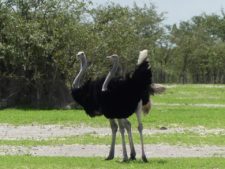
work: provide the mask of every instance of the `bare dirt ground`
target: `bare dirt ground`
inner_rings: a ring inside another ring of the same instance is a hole
[[[54,137],[62,137],[75,136],[88,134],[97,135],[111,135],[111,130],[108,126],[108,128],[96,128],[88,126],[69,126],[69,127],[57,125],[30,125],[18,126],[8,125],[4,124],[6,125],[0,125],[0,140],[9,140],[30,139],[37,140],[44,139],[48,139]],[[144,129],[143,133],[146,135],[158,134],[162,134],[164,133],[166,134],[191,132],[202,135],[212,134],[221,135],[225,135],[225,129],[216,128],[214,129],[207,129],[203,127],[199,126],[200,127],[183,128],[177,127],[179,128],[167,128],[163,130],[161,129]],[[137,127],[133,127],[133,132],[136,133],[138,132],[136,128]]]
[[[80,157],[106,157],[109,150],[109,146],[103,145],[62,145],[58,146],[38,146],[34,147],[12,146],[0,146],[0,155],[22,155],[43,156],[57,156]],[[193,146],[189,147],[179,146],[163,145],[160,144],[156,145],[145,145],[145,149],[147,157],[225,157],[225,147],[209,146],[199,147]],[[122,152],[121,145],[116,145],[116,156],[121,158]],[[141,153],[140,151],[141,149],[140,145],[135,145],[138,157],[140,157]]]
[[[43,139],[47,139],[55,137],[62,137],[75,136],[87,134],[100,135],[111,135],[111,131],[110,128],[96,128],[88,126],[71,126],[67,127],[58,125],[37,125],[15,126],[4,124],[0,125],[0,140],[12,140],[29,139],[36,140]],[[24,146],[14,146],[4,145],[0,146],[0,155],[21,155],[44,156],[62,156],[85,157],[93,157],[97,156],[104,157],[108,154],[109,146],[103,145],[80,145],[76,144],[74,145],[68,145],[46,146],[32,146],[28,147]],[[146,150],[146,154],[150,157],[212,157],[214,156],[225,157],[225,147],[209,146],[201,146],[203,147],[191,146],[187,147],[183,146],[176,146],[157,144],[155,145],[145,145]],[[145,135],[169,133],[177,133],[192,132],[203,135],[212,134],[225,135],[225,129],[207,129],[203,127],[199,126],[200,127],[184,128],[174,128],[154,129],[146,129],[143,131]],[[116,145],[116,156],[121,158],[122,152],[121,145]],[[140,154],[140,145],[136,145],[137,154],[141,155]],[[134,129],[134,132],[137,132],[137,129]]]

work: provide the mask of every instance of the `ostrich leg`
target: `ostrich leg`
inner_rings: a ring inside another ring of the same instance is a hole
[[[124,162],[128,161],[127,151],[126,148],[125,137],[124,133],[125,135],[125,127],[123,119],[118,119],[118,122],[121,135],[122,139],[122,143],[123,155],[123,160]]]
[[[128,136],[130,147],[131,152],[130,153],[130,158],[131,160],[135,160],[136,158],[136,154],[135,150],[132,136],[131,123],[126,119],[124,119],[125,128],[126,128],[128,135]]]
[[[110,149],[108,157],[107,156],[106,160],[110,160],[114,158],[115,148],[116,133],[118,129],[118,126],[115,120],[113,119],[108,120],[110,121],[110,124],[112,132],[112,140]]]
[[[138,130],[140,135],[141,145],[142,155],[142,159],[144,162],[148,162],[148,161],[145,154],[144,147],[143,139],[143,135],[142,130],[143,132],[143,126],[141,118],[142,108],[142,102],[141,100],[138,104],[137,110],[136,112],[138,123]]]

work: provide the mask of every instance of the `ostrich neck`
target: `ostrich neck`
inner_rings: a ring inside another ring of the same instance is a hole
[[[81,86],[80,82],[87,68],[87,61],[85,57],[83,57],[82,59],[81,57],[80,69],[79,73],[78,73],[73,82],[72,87],[73,88],[80,88],[80,84]]]
[[[115,75],[116,72],[118,68],[118,61],[114,61],[112,69],[111,69],[106,78],[104,82],[102,87],[102,91],[106,91],[108,89],[108,85],[111,80]]]

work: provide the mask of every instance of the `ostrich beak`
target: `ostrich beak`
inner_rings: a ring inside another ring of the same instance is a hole
[[[118,56],[117,54],[114,54],[110,56],[106,56],[106,59],[108,59],[112,60],[119,57]]]
[[[106,59],[111,59],[113,57],[111,56],[106,56]]]

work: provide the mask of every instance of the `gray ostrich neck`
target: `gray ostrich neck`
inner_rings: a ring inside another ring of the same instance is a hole
[[[87,61],[85,56],[82,56],[80,59],[81,63],[80,64],[80,70],[78,74],[74,80],[72,86],[72,88],[80,88],[81,82],[80,82],[83,77],[84,74],[87,68]]]
[[[108,85],[111,80],[115,75],[116,72],[118,68],[118,60],[115,60],[113,64],[113,66],[109,73],[108,74],[104,82],[102,87],[102,91],[107,91],[108,87]]]

